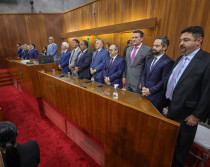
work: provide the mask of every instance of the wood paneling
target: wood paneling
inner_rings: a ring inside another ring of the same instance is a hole
[[[61,41],[60,36],[59,36],[62,30],[62,15],[61,13],[59,14],[0,14],[0,23],[1,21],[0,28],[0,60],[2,60],[8,58],[16,58],[17,56],[17,50],[16,43],[19,42],[23,44],[26,43],[26,44],[33,43],[36,45],[37,50],[41,53],[43,46],[47,46],[48,44],[48,38],[49,36],[53,36],[55,38],[55,42],[59,44],[60,46]],[[3,64],[1,62],[0,63],[0,69]]]
[[[42,81],[43,91],[43,98],[45,99],[53,106],[103,144],[105,148],[105,166],[109,167],[124,166],[128,167],[141,166],[155,167],[154,166],[168,167],[171,163],[178,133],[179,124],[162,116],[146,98],[138,94],[118,89],[119,96],[118,100],[113,99],[112,96],[114,88],[109,86],[104,85],[103,88],[95,88],[101,84],[94,82],[86,84],[85,85],[84,80],[80,80],[73,77],[69,78],[65,77],[61,78],[58,77],[58,72],[55,76],[51,73],[44,73],[38,72]]]
[[[206,0],[139,0],[100,0],[81,7],[75,10],[64,13],[63,18],[63,33],[98,27],[106,26],[116,24],[157,17],[157,26],[155,31],[151,31],[148,37],[146,33],[143,42],[148,45],[152,47],[155,37],[160,35],[164,35],[168,36],[170,41],[170,45],[167,53],[171,58],[176,59],[180,54],[179,49],[179,45],[180,31],[186,27],[194,25],[199,25],[203,27],[205,31],[205,36],[203,45],[203,49],[210,52],[210,41],[207,39],[210,38],[210,1]],[[110,34],[103,36],[104,41],[111,43],[115,42],[122,48],[120,52],[122,56],[122,51],[125,46],[127,40],[131,39],[131,35],[126,35],[122,34],[114,35],[109,40]],[[90,40],[91,51],[94,45],[94,40]],[[153,36],[152,41],[150,36]],[[71,39],[66,40],[71,42]]]

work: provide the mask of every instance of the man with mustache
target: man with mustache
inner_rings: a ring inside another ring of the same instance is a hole
[[[169,45],[169,41],[167,37],[165,36],[160,36],[155,39],[152,50],[152,53],[154,57],[150,57],[147,61],[142,77],[141,86],[142,84],[142,94],[148,98],[154,106],[158,109],[160,113],[162,113],[163,105],[163,92],[164,84],[168,76],[171,69],[172,69],[174,62],[172,59],[168,57],[165,53]]]
[[[180,122],[180,126],[178,138],[173,160],[172,167],[183,167],[185,163],[185,159],[188,152],[193,142],[197,128],[198,122],[206,119],[208,112],[210,109],[209,97],[210,93],[210,54],[202,50],[201,48],[203,41],[204,35],[204,31],[202,27],[198,26],[186,27],[181,33],[180,42],[180,50],[183,55],[179,57],[176,61],[167,81],[165,85],[165,90],[164,92],[166,100],[166,106],[168,106],[168,118]]]

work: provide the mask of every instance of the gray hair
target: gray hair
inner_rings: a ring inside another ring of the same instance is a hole
[[[69,48],[69,44],[66,42],[62,42],[63,47],[64,46],[68,49]]]
[[[101,42],[104,47],[104,41],[101,39],[99,38],[95,41],[101,41]]]
[[[115,51],[116,49],[119,53],[119,46],[115,44],[111,44],[115,46]]]

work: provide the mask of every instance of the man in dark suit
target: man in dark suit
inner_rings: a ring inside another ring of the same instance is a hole
[[[35,49],[35,44],[30,44],[29,47],[28,55],[28,59],[37,59],[38,55],[38,52],[36,48]]]
[[[28,54],[27,45],[28,44],[24,44],[23,46],[22,44],[22,54],[21,59],[26,59]]]
[[[63,73],[67,73],[71,71],[69,69],[68,67],[69,63],[69,59],[71,54],[70,50],[67,48],[69,48],[69,44],[66,42],[62,42],[62,43],[61,47],[62,51],[59,61],[59,66],[57,67],[61,70],[62,70]]]
[[[75,64],[74,66],[74,70],[78,75],[80,80],[81,79],[89,79],[89,80],[91,79],[90,70],[90,66],[92,59],[92,53],[89,52],[88,47],[88,42],[85,40],[84,40],[80,43],[80,47],[81,51],[79,52],[74,64]]]
[[[154,42],[152,50],[152,54],[155,56],[148,59],[142,76],[141,87],[142,85],[142,94],[148,98],[154,106],[158,109],[160,113],[162,113],[163,105],[163,101],[162,96],[163,98],[163,92],[164,84],[174,63],[174,61],[168,57],[165,53],[169,45],[169,41],[167,37],[165,36],[159,36]]]
[[[120,48],[116,45],[114,44],[112,45],[111,45],[109,49],[110,57],[106,59],[106,62],[103,70],[104,82],[108,85],[114,86],[114,84],[118,84],[119,85],[118,88],[122,88],[122,77],[124,70],[125,66],[125,62],[123,58],[122,58],[118,55],[119,49]]]
[[[95,46],[96,50],[93,54],[91,66],[90,64],[90,72],[94,77],[94,81],[97,82],[104,84],[103,70],[105,63],[106,60],[109,55],[108,51],[104,49],[103,50],[104,42],[104,41],[100,39],[97,39]]]
[[[175,167],[183,167],[184,165],[186,156],[193,142],[197,128],[198,122],[206,119],[208,112],[210,109],[209,97],[210,93],[210,54],[202,50],[201,47],[203,40],[204,36],[204,32],[202,27],[196,26],[186,28],[181,32],[180,43],[180,50],[183,55],[179,57],[176,61],[167,81],[165,87],[166,106],[168,106],[168,118],[180,122],[180,126],[179,133],[172,166]]]
[[[126,56],[127,48],[131,46],[132,46],[132,40],[128,40],[127,42],[127,46],[124,48],[123,53],[124,59]]]
[[[145,67],[146,60],[150,57],[152,56],[152,49],[149,47],[143,44],[142,43],[144,35],[143,31],[137,30],[133,32],[132,40],[133,46],[132,46],[128,48],[127,49],[125,61],[126,62],[125,71],[123,75],[123,82],[126,86],[126,90],[131,91],[137,93],[141,93],[141,80],[143,71]]]

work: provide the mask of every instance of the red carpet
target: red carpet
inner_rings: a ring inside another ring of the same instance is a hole
[[[24,103],[24,99],[21,93],[13,86],[8,86],[0,88],[0,106],[3,110],[4,120],[8,120],[15,123],[18,129],[18,135],[17,142],[21,144],[30,140],[36,140],[39,145],[41,154],[41,161],[39,167],[96,167],[100,166],[82,150],[71,140],[59,129],[52,123],[48,119],[44,119],[39,116],[36,112],[31,110],[27,107],[26,107]]]

